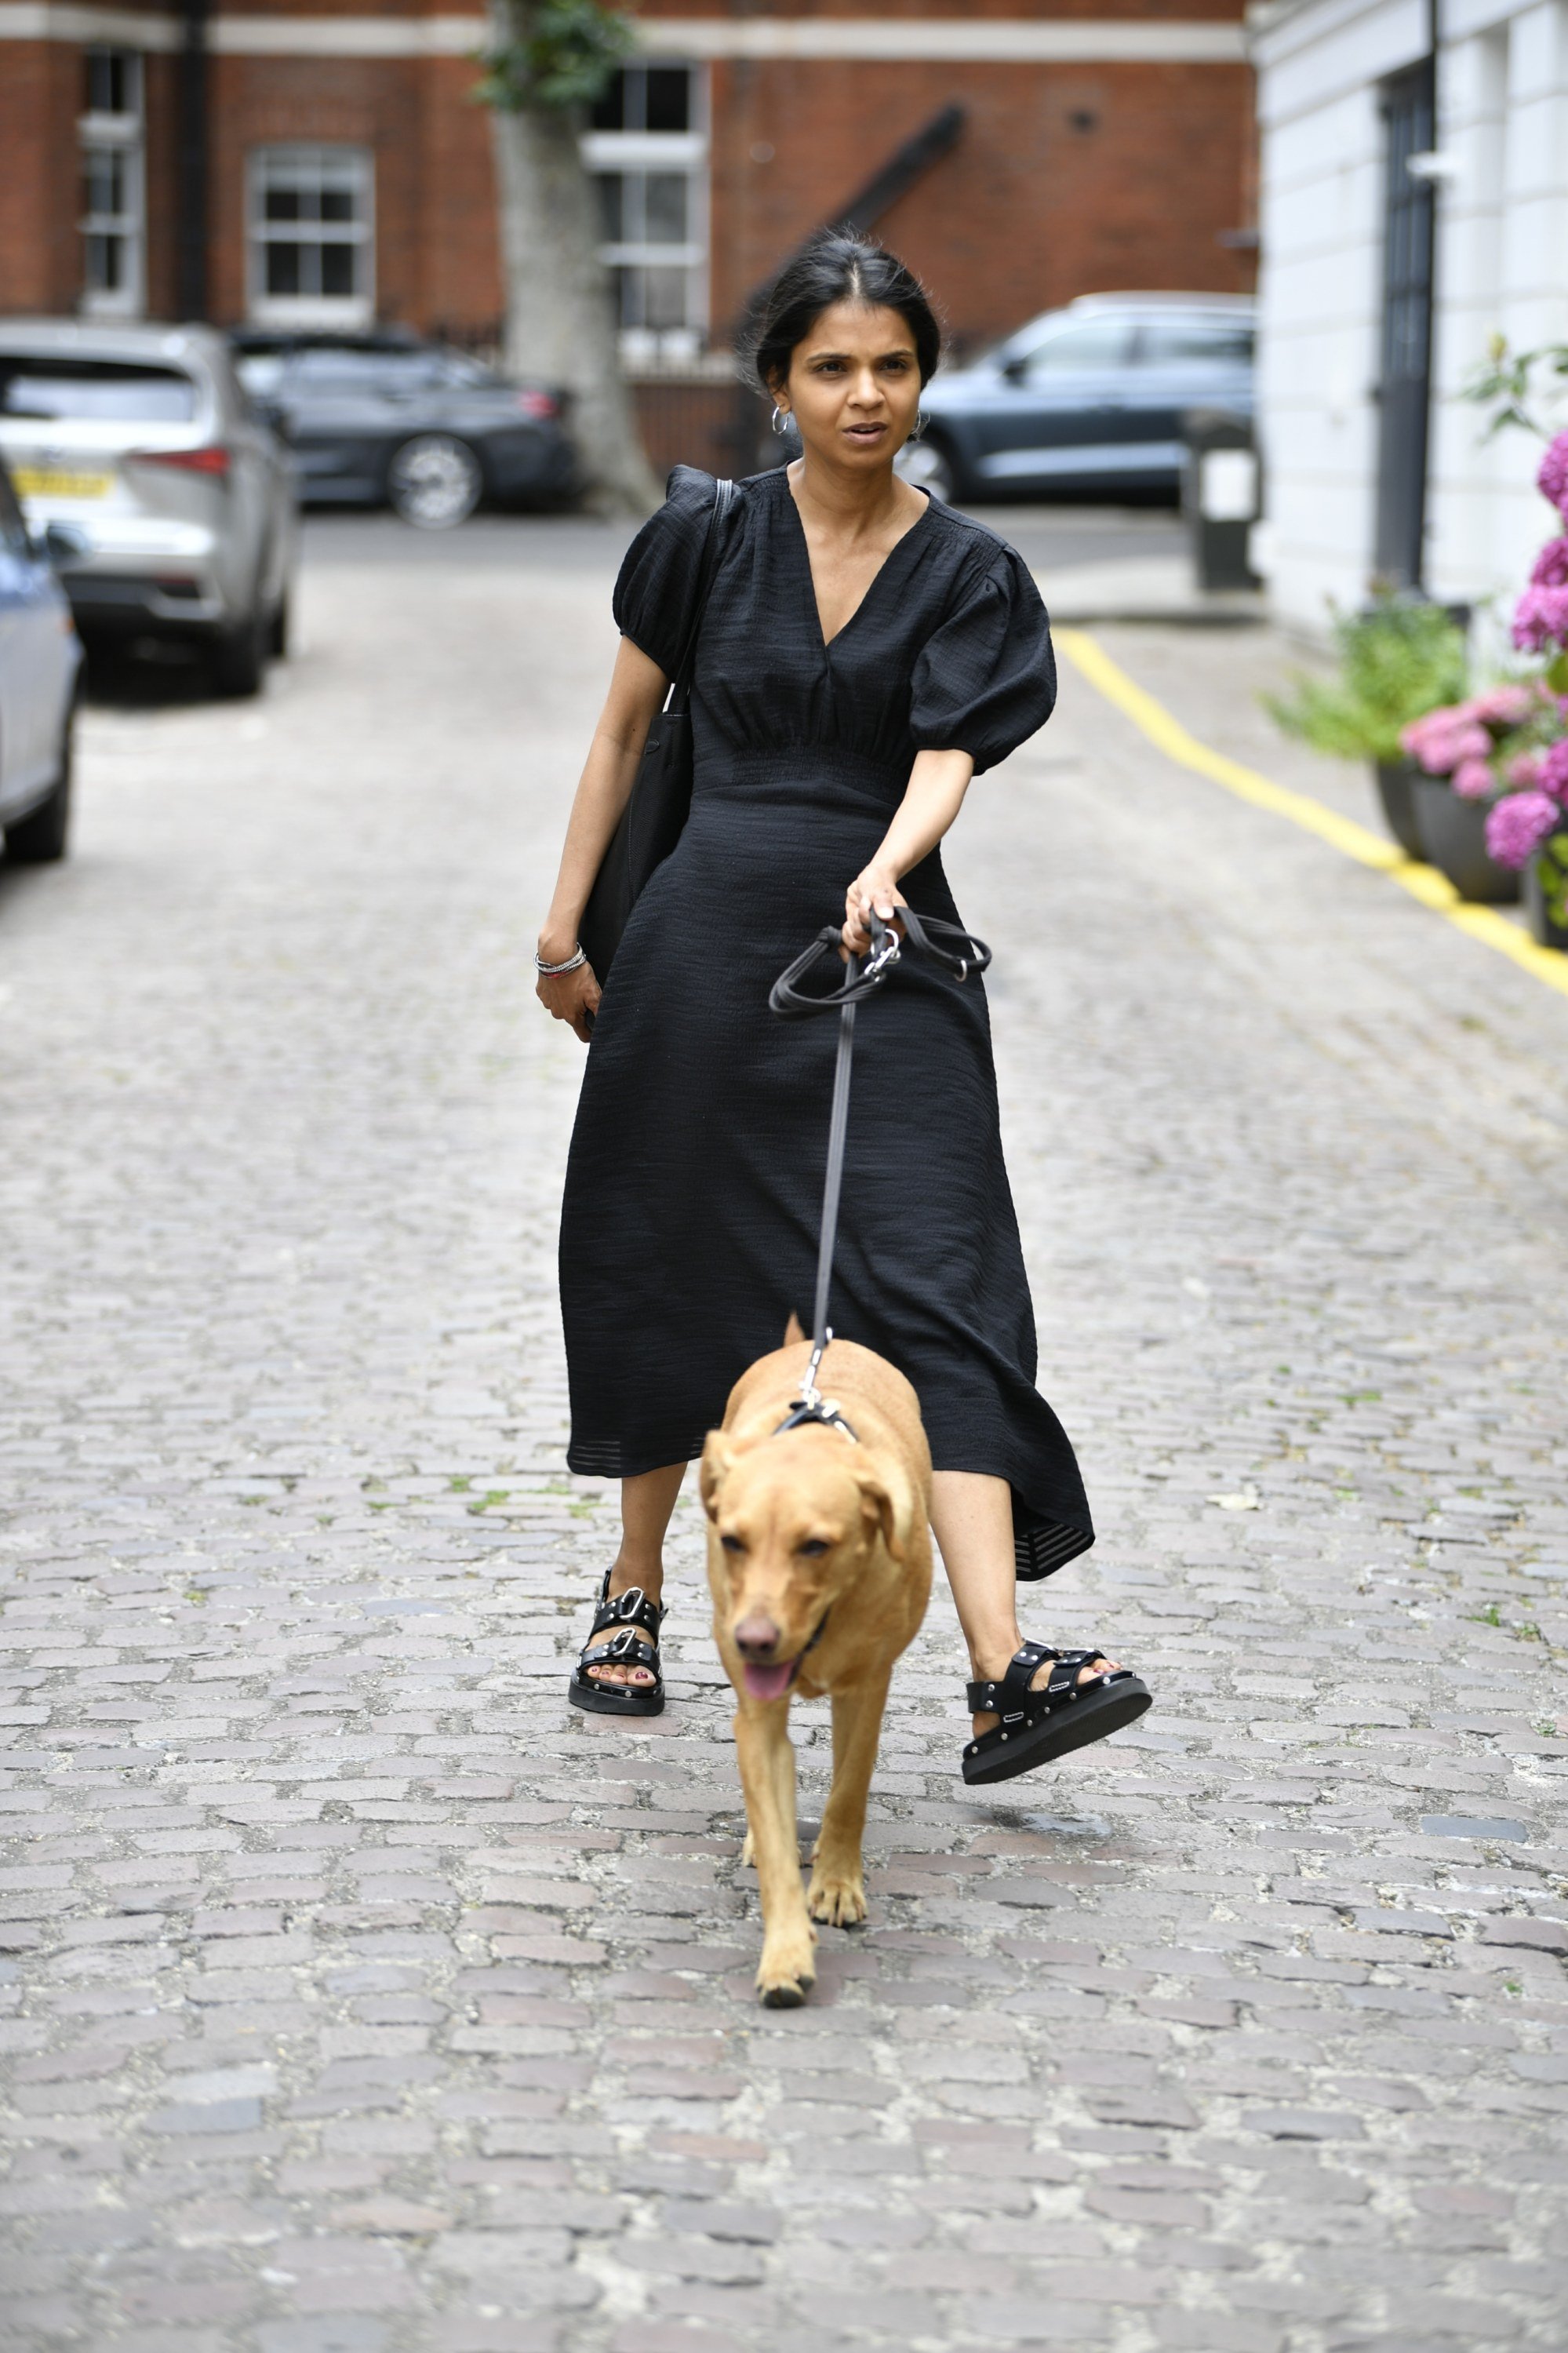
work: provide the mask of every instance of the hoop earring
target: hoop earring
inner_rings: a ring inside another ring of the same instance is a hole
[[[776,435],[783,436],[790,430],[792,419],[789,412],[783,410],[776,403],[773,407],[771,423],[771,430]]]
[[[917,415],[914,426],[907,439],[911,444],[921,442],[927,428],[929,420],[923,411],[917,410]]]

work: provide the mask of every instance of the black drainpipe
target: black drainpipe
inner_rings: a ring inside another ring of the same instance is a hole
[[[184,320],[205,320],[209,306],[207,229],[210,136],[208,47],[208,0],[180,0],[184,32],[178,61],[178,140],[176,182],[177,234],[175,286],[177,315]]]

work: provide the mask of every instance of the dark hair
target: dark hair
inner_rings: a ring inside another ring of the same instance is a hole
[[[904,320],[913,338],[923,386],[935,372],[940,359],[941,330],[928,295],[915,276],[898,258],[875,242],[839,229],[817,236],[784,266],[766,297],[752,344],[752,363],[762,390],[772,395],[786,378],[793,353],[824,311],[840,301],[891,309]]]

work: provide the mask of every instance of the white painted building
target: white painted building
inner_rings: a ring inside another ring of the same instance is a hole
[[[1505,618],[1552,518],[1531,486],[1540,445],[1514,429],[1482,446],[1482,413],[1458,397],[1500,331],[1516,349],[1568,340],[1568,0],[1266,0],[1249,13],[1250,47],[1258,75],[1262,254],[1259,421],[1268,480],[1268,519],[1256,532],[1255,557],[1281,620],[1321,636],[1332,603],[1358,607],[1374,575],[1418,580],[1440,601],[1492,602],[1495,627]],[[1430,298],[1430,430],[1422,464],[1426,297]]]

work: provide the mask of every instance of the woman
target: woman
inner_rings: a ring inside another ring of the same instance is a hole
[[[793,420],[805,454],[742,485],[726,523],[698,641],[692,706],[696,786],[686,831],[637,902],[604,994],[576,944],[578,922],[692,623],[715,484],[685,468],[626,555],[614,598],[622,640],[608,696],[574,805],[558,880],[537,953],[541,1000],[591,1046],[565,1183],[560,1266],[573,1408],[572,1469],[621,1480],[623,1537],[569,1694],[576,1704],[634,1716],[658,1713],[663,1539],[682,1477],[745,1366],[780,1344],[789,1312],[810,1310],[837,1024],[780,1021],[766,1009],[770,982],[837,907],[847,951],[867,951],[868,913],[904,905],[957,922],[938,850],[973,778],[1033,733],[1051,712],[1056,681],[1045,611],[1023,562],[994,535],[899,479],[893,469],[939,355],[939,329],[922,289],[899,261],[875,245],[833,234],[786,267],[771,297],[754,363],[781,430]],[[833,1297],[834,1329],[890,1358],[916,1387],[936,1467],[931,1517],[973,1664],[966,1779],[1001,1778],[1116,1728],[1150,1704],[1142,1684],[1094,1651],[1061,1654],[1021,1641],[1014,1580],[1044,1577],[1093,1543],[1092,1526],[1070,1443],[1036,1388],[1034,1321],[1001,1145],[984,989],[906,955],[860,1021]]]

